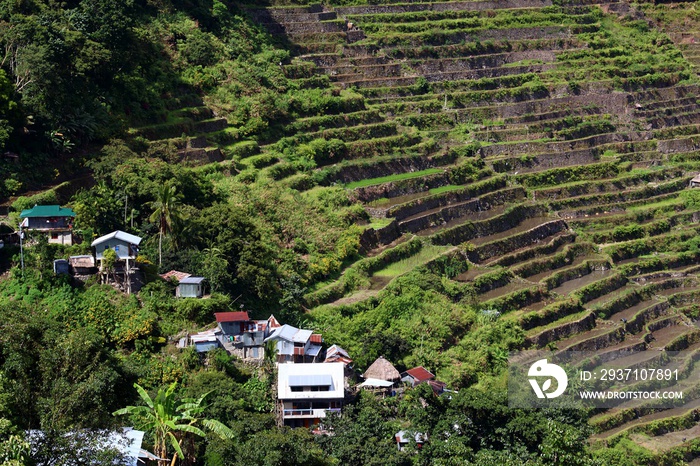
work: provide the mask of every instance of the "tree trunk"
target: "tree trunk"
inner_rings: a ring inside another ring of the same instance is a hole
[[[170,466],[174,466],[177,458],[177,452],[175,452],[173,456],[172,460],[170,464]],[[178,441],[178,445],[182,446],[182,438]]]
[[[161,466],[168,466],[167,453],[167,448],[164,444],[166,443],[160,444],[161,443],[157,444],[155,449],[155,453],[159,458],[163,458],[160,460],[158,460],[158,465]]]
[[[163,235],[162,228],[159,235],[159,266],[163,265],[162,264],[162,239]]]

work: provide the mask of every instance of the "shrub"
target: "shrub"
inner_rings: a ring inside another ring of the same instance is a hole
[[[623,225],[619,226],[614,229],[612,234],[613,238],[617,241],[625,241],[640,238],[644,236],[644,229],[640,225],[636,224],[631,224],[629,225]]]
[[[45,205],[58,204],[58,200],[55,192],[53,189],[30,196],[20,196],[11,204],[11,209],[16,212],[20,212],[23,210],[30,209],[36,205]]]
[[[213,293],[209,299],[185,298],[178,300],[175,306],[175,312],[178,317],[195,322],[200,325],[204,325],[213,321],[215,312],[223,312],[229,310],[230,299],[228,296],[216,293]]]

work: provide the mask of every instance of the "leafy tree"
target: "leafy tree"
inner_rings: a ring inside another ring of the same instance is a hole
[[[22,434],[18,433],[16,428],[8,419],[0,418],[0,464],[8,466],[22,466],[27,464],[29,460],[30,450],[30,446]]]
[[[280,281],[282,292],[282,297],[279,302],[282,309],[281,316],[283,320],[295,325],[299,325],[301,316],[303,315],[304,309],[302,305],[306,288],[301,285],[301,278],[296,273],[287,279],[281,277]]]
[[[114,440],[114,431],[103,429],[79,429],[66,431],[45,429],[28,435],[31,451],[29,461],[23,464],[34,464],[64,466],[82,465],[89,466],[97,466],[109,464],[127,464],[126,459],[119,449],[113,446],[107,439],[120,441],[125,447],[129,441],[125,436]]]
[[[346,406],[341,416],[330,414],[323,422],[323,426],[334,434],[318,436],[317,440],[322,447],[326,451],[342,465],[411,465],[410,457],[397,451],[394,434],[399,430],[397,424],[386,421],[395,415],[385,404],[371,393],[365,391],[361,391],[357,402],[353,405]]]
[[[209,280],[212,292],[220,291],[225,284],[233,279],[228,271],[228,263],[220,248],[212,247],[204,249],[201,267],[203,276]]]
[[[547,421],[546,434],[544,440],[540,445],[541,458],[545,464],[556,466],[590,466],[594,464],[588,452],[586,451],[585,446],[587,439],[585,432],[572,426],[557,422],[551,419]]]
[[[49,243],[46,235],[41,233],[31,234],[31,240],[36,242],[31,250],[37,269],[40,271],[40,276],[43,277],[43,273],[51,269],[56,253],[56,246]]]
[[[0,69],[0,151],[4,151],[7,144],[12,134],[22,123],[22,117],[17,97],[13,86],[4,70]]]
[[[181,447],[182,442],[187,433],[203,437],[207,434],[195,424],[199,424],[221,438],[231,438],[233,434],[229,427],[217,420],[199,417],[206,406],[202,404],[208,394],[202,395],[198,400],[186,399],[179,403],[176,401],[175,390],[177,383],[173,383],[165,390],[159,389],[155,399],[151,398],[145,390],[138,384],[133,384],[145,405],[131,406],[115,411],[113,415],[131,415],[138,419],[143,428],[153,433],[154,437],[154,453],[164,459],[167,455],[167,442],[181,458],[186,458]],[[160,463],[167,464],[167,460]]]
[[[108,274],[112,274],[116,283],[115,267],[118,259],[116,252],[112,249],[105,249],[104,253],[103,251],[102,265],[104,273]]]
[[[163,237],[171,232],[174,224],[181,220],[179,212],[180,200],[176,193],[177,190],[175,186],[165,185],[159,190],[156,200],[150,203],[150,207],[154,210],[149,219],[158,224],[159,232],[159,241],[158,245],[159,255],[159,265],[162,265],[162,243]]]
[[[277,360],[278,350],[277,345],[277,341],[271,340],[266,342],[264,346],[264,366],[268,372],[272,373],[275,367],[275,364]]]
[[[76,221],[75,226],[79,229],[94,229],[97,234],[100,235],[126,227],[121,223],[123,208],[123,195],[120,196],[110,188],[103,182],[98,182],[95,186],[88,190],[81,190],[74,196],[73,203],[73,208],[76,213]],[[86,241],[91,242],[92,238],[84,238]]]

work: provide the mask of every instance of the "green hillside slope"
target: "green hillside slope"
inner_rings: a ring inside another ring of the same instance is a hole
[[[109,413],[136,400],[133,381],[152,391],[174,381],[182,382],[179,397],[198,396],[215,388],[210,415],[238,430],[238,440],[192,442],[199,464],[374,464],[681,464],[697,457],[694,356],[685,367],[689,406],[656,412],[627,402],[615,410],[531,412],[506,409],[506,369],[508,353],[519,349],[641,351],[632,364],[656,362],[660,350],[697,352],[699,192],[689,186],[700,169],[700,89],[694,48],[697,19],[694,4],[593,3],[582,0],[493,0],[425,2],[234,3],[226,2],[96,2],[18,2],[1,7],[1,41],[7,51],[0,78],[0,146],[13,154],[0,161],[0,198],[6,199],[8,225],[17,225],[19,211],[37,203],[62,203],[76,210],[75,232],[83,244],[60,248],[40,243],[27,251],[25,273],[20,273],[14,244],[0,250],[0,306],[8,335],[0,341],[0,369],[9,382],[0,388],[8,399],[0,414],[20,428],[105,427],[116,422]],[[328,422],[337,435],[312,437],[307,431],[274,428],[273,377],[268,367],[251,368],[220,352],[202,364],[195,353],[174,348],[176,336],[213,324],[213,313],[238,309],[313,329],[349,351],[359,374],[382,355],[402,370],[423,365],[459,394],[439,398],[423,387],[386,400],[362,392],[341,417]],[[89,241],[118,228],[144,237],[138,261],[150,282],[135,298],[90,281],[77,287],[49,272],[52,259],[90,252]],[[213,296],[200,302],[173,299],[171,288],[155,276],[173,268],[207,276]],[[414,453],[397,453],[392,436],[401,428],[426,433],[433,441]],[[153,212],[171,186],[175,195],[173,223],[163,232]],[[248,451],[260,441],[272,445],[265,453]],[[58,353],[44,350],[51,341],[61,341]],[[66,388],[83,395],[62,397]]]

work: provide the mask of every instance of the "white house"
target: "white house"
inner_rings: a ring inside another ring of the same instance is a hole
[[[282,417],[284,425],[295,427],[311,427],[325,418],[328,412],[340,412],[345,396],[344,365],[340,363],[302,363],[300,364],[278,364],[278,373],[277,394],[282,410]]]
[[[277,341],[277,347],[278,362],[316,362],[321,350],[322,336],[319,334],[314,334],[312,330],[299,329],[290,325],[286,324],[275,329],[264,341]]]
[[[418,432],[409,432],[402,430],[395,434],[395,438],[399,452],[405,450],[411,442],[411,441],[415,441],[416,448],[420,449],[424,444],[427,440],[427,434],[422,433]]]

